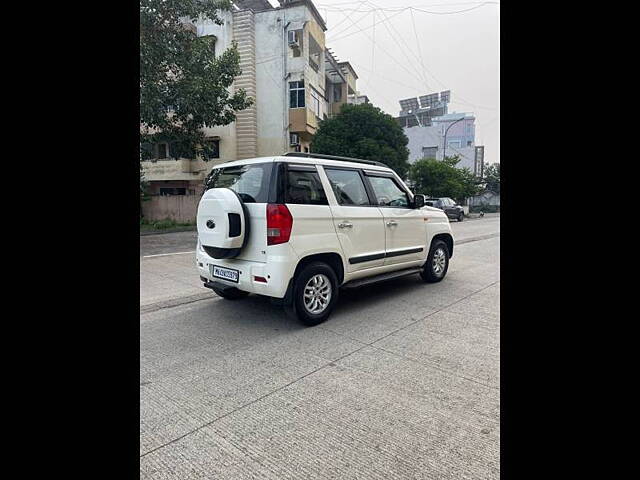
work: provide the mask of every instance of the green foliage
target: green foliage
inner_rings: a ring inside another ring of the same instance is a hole
[[[498,205],[491,205],[484,203],[480,205],[469,206],[471,207],[469,209],[470,213],[477,213],[481,212],[488,213],[496,213],[500,211],[500,206]]]
[[[431,158],[422,159],[410,166],[409,173],[409,178],[414,188],[414,192],[424,194],[433,197],[450,197],[459,202],[478,193],[480,189],[477,180],[468,168],[461,169],[454,167],[460,160],[458,155],[451,157],[447,157],[441,161]]]
[[[484,171],[484,181],[486,185],[486,189],[494,192],[500,194],[500,163],[493,163],[488,165],[487,165]]]
[[[232,95],[229,88],[240,73],[239,54],[235,45],[216,57],[213,37],[199,37],[185,26],[182,19],[188,19],[192,22],[202,18],[209,18],[218,24],[222,23],[218,12],[231,9],[231,0],[140,0],[140,110],[141,136],[140,155],[143,160],[151,158],[152,151],[150,146],[152,142],[168,141],[170,154],[174,158],[194,158],[199,153],[205,161],[211,159],[212,151],[205,143],[201,128],[229,124],[235,120],[235,112],[249,107],[253,102],[241,88]]]
[[[409,167],[408,160],[409,150],[407,149],[408,139],[394,118],[371,104],[362,104],[358,105],[344,104],[339,114],[334,117],[321,122],[310,147],[312,152],[380,161],[396,171],[401,178],[405,178]]]

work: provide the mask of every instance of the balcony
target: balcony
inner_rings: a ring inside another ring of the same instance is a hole
[[[196,180],[203,177],[201,170],[201,162],[195,160],[185,159],[160,159],[162,160],[146,161],[141,162],[144,172],[145,181],[191,180]]]

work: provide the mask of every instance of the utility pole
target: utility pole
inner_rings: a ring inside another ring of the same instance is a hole
[[[443,162],[446,158],[446,145],[447,147],[446,139],[448,131],[452,126],[461,121],[465,119],[466,116],[463,113],[463,117],[455,121],[449,125],[445,131],[444,138],[443,158]]]

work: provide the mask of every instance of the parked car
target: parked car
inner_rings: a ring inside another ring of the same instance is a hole
[[[198,236],[196,262],[203,285],[227,300],[241,299],[252,293],[270,297],[306,325],[316,325],[327,319],[336,304],[340,288],[353,288],[406,275],[419,274],[425,282],[439,282],[445,277],[454,246],[454,240],[448,218],[441,210],[424,205],[424,195],[413,195],[394,171],[381,163],[319,154],[291,153],[281,156],[240,160],[216,166],[207,178],[205,191],[198,206],[197,217]]]
[[[464,218],[464,210],[462,206],[458,205],[455,201],[448,197],[441,197],[437,198],[425,198],[425,204],[443,210],[450,219],[457,219],[460,223]]]

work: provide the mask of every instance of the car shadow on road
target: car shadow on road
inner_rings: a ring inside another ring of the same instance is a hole
[[[338,301],[332,314],[341,316],[381,310],[390,307],[403,305],[403,309],[412,306],[417,293],[423,293],[435,301],[438,297],[439,288],[431,288],[425,291],[427,285],[416,275],[412,275],[353,289],[341,289]],[[285,312],[283,307],[272,304],[268,297],[253,294],[241,300],[235,301],[222,300],[209,305],[205,308],[215,310],[216,323],[220,326],[226,324],[230,326],[250,328],[256,326],[267,329],[277,329],[282,332],[307,328],[296,320],[289,317]]]

